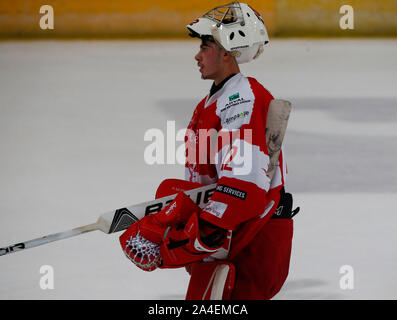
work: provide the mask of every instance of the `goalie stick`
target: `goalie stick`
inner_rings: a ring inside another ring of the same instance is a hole
[[[5,247],[0,249],[0,256],[35,247],[56,241],[72,237],[92,231],[99,230],[105,233],[109,234],[124,230],[140,219],[149,214],[159,212],[175,198],[176,194],[172,195],[118,209],[101,215],[95,223],[79,227],[66,231],[53,234]],[[272,100],[269,106],[266,128],[266,139],[270,160],[268,174],[271,179],[274,174],[274,170],[278,163],[278,159],[286,129],[291,109],[290,102],[283,100]],[[184,192],[202,208],[206,205],[216,188],[216,183],[201,187]]]
[[[52,242],[76,236],[85,233],[97,230],[109,234],[124,230],[128,228],[133,223],[144,217],[145,215],[158,212],[162,210],[166,206],[175,198],[176,194],[154,200],[122,208],[102,214],[95,223],[83,226],[66,231],[53,234],[27,241],[19,243],[6,247],[0,249],[0,256]],[[202,209],[210,198],[215,189],[216,184],[209,185],[190,190],[184,192],[194,200]]]

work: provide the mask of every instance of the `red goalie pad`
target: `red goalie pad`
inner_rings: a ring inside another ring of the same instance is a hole
[[[232,260],[238,271],[234,290],[231,299],[234,300],[268,300],[275,296],[280,290],[288,276],[291,252],[293,232],[293,219],[270,219],[257,234],[253,240],[236,256]]]
[[[186,297],[186,300],[229,300],[232,292],[235,280],[235,268],[232,263],[224,261],[215,261],[211,262],[199,262],[191,265],[191,277]]]

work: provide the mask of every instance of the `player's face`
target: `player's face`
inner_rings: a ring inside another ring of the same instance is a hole
[[[209,41],[203,41],[200,47],[200,51],[196,54],[195,59],[197,62],[202,79],[211,79],[215,80],[221,72],[222,68],[222,49],[213,42]]]

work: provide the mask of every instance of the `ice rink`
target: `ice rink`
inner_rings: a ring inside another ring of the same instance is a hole
[[[208,93],[212,82],[201,80],[194,58],[199,41],[22,41],[0,43],[0,247],[95,222],[100,214],[128,205],[152,199],[158,184],[165,178],[183,178],[183,164],[148,165],[143,154],[150,142],[144,140],[144,135],[151,127],[166,131],[167,121],[175,121],[177,129],[185,128],[197,103]],[[397,158],[397,40],[319,40],[293,39],[272,41],[258,60],[241,67],[242,73],[257,78],[275,97],[292,101],[293,109],[285,141],[289,173],[287,188],[302,211],[296,217],[290,273],[285,285],[275,299],[397,299],[397,253],[395,247],[397,227],[397,172],[395,162]],[[0,299],[184,299],[189,277],[184,269],[155,271],[148,274],[140,270],[124,257],[118,242],[120,233],[109,235],[96,231],[91,233],[0,257]],[[54,272],[54,289],[43,290],[40,286],[42,265],[51,265]],[[346,264],[353,269],[353,289],[342,289],[340,284]]]

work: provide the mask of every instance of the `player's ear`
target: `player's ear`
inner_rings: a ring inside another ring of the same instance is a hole
[[[224,60],[228,62],[232,62],[235,58],[232,55],[232,54],[223,49],[222,55]]]

